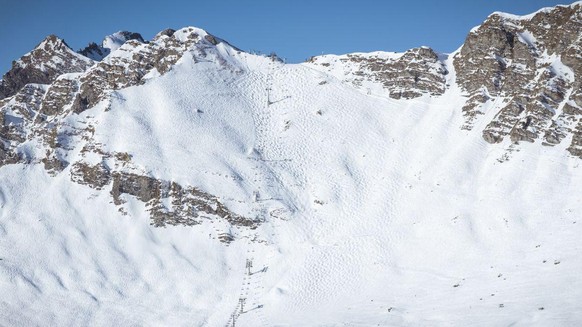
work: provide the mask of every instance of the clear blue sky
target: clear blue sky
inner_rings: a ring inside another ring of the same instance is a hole
[[[10,68],[11,62],[30,50],[48,34],[55,34],[62,37],[75,51],[93,41],[100,43],[104,36],[120,30],[127,30],[141,33],[145,39],[150,39],[159,31],[169,27],[177,29],[186,26],[200,27],[244,50],[274,51],[291,62],[300,62],[313,55],[324,53],[337,54],[380,50],[391,51],[402,51],[416,46],[427,45],[439,52],[452,52],[461,45],[470,28],[479,24],[493,11],[502,11],[517,14],[526,14],[543,7],[570,3],[574,0],[430,0],[402,1],[380,0],[375,1],[281,0],[221,0],[150,1],[98,0],[0,0],[0,70],[2,74]]]

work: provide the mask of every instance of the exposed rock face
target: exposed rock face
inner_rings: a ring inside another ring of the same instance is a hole
[[[41,105],[37,111],[41,114],[38,119],[42,119],[46,116],[52,116],[63,113],[64,108],[71,105],[74,99],[75,93],[71,90],[78,90],[79,86],[79,81],[68,75],[60,77],[48,87]]]
[[[505,104],[483,130],[483,138],[490,143],[500,143],[507,137],[513,142],[542,140],[542,144],[552,146],[561,143],[568,135],[573,134],[572,144],[568,149],[572,155],[579,156],[577,144],[582,141],[574,131],[580,119],[581,98],[582,50],[582,41],[579,34],[582,29],[582,5],[578,3],[570,6],[563,6],[542,10],[532,15],[521,17],[498,13],[493,14],[479,27],[471,31],[459,53],[454,57],[453,61],[457,74],[457,83],[467,92],[469,99],[463,110],[466,120],[464,128],[471,129],[476,121],[483,112],[484,104],[497,98],[505,98]]]
[[[444,94],[445,88],[447,71],[444,64],[433,50],[427,47],[420,47],[398,54],[381,52],[366,54],[349,54],[342,56],[325,55],[311,58],[308,62],[336,75],[343,80],[352,83],[358,87],[364,87],[365,82],[371,82],[381,84],[383,88],[389,91],[389,97],[396,99],[410,99],[418,97],[424,94],[437,95]]]
[[[106,57],[110,52],[110,50],[106,49],[99,45],[94,42],[90,42],[88,46],[83,49],[79,50],[78,53],[91,59],[97,61],[99,61]]]
[[[13,164],[18,162],[19,160],[18,155],[15,153],[6,148],[4,144],[0,141],[0,166],[8,164]]]
[[[100,190],[110,186],[114,204],[119,206],[125,203],[124,196],[129,195],[134,197],[138,200],[145,203],[151,218],[151,224],[157,227],[163,227],[167,225],[185,225],[189,226],[199,224],[205,219],[222,219],[234,226],[240,226],[255,229],[262,221],[249,219],[232,212],[220,202],[218,198],[193,187],[184,187],[175,182],[165,181],[144,175],[121,171],[111,171],[103,162],[93,165],[81,161],[74,163],[71,172],[71,181]],[[121,158],[117,154],[115,159]],[[106,155],[104,159],[112,156]],[[127,158],[123,162],[128,163]],[[233,240],[222,240],[228,242]]]
[[[153,199],[160,197],[161,182],[153,178],[146,176],[142,176],[134,174],[125,174],[115,173],[113,176],[113,184],[111,193],[114,199],[114,203],[118,205],[122,203],[120,196],[122,194],[129,194],[134,196],[142,202],[148,202]]]
[[[110,183],[111,179],[111,171],[102,163],[94,165],[79,161],[72,165],[71,174],[71,180],[79,184],[83,184],[88,185],[95,189],[100,190]],[[114,198],[115,202],[119,202],[119,200]]]
[[[249,219],[236,214],[227,209],[216,197],[192,187],[184,187],[174,182],[164,182],[159,184],[160,189],[156,196],[152,198],[151,205],[149,209],[153,220],[152,224],[157,227],[162,227],[166,225],[193,225],[198,224],[204,219],[208,219],[213,216],[228,221],[231,225],[247,227],[253,229],[257,227],[262,221]],[[163,202],[170,202],[168,206],[164,205]]]
[[[37,84],[27,84],[17,93],[13,97],[12,101],[6,105],[16,113],[20,115],[24,118],[28,120],[32,120],[35,114],[39,109],[43,102],[43,98],[46,92],[46,86]]]
[[[55,80],[58,76],[65,73],[82,72],[93,65],[93,61],[85,57],[74,52],[64,41],[53,35],[50,35],[44,40],[33,50],[16,61],[13,62],[12,69],[4,75],[0,84],[0,99],[12,96],[18,92],[21,88],[30,83],[43,84],[49,84]]]

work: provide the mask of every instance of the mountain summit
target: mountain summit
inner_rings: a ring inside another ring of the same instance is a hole
[[[0,325],[91,325],[268,326],[579,325],[582,321],[578,301],[582,296],[581,224],[582,146],[581,41],[582,1],[570,5],[546,8],[526,16],[495,13],[469,32],[464,44],[452,54],[442,54],[423,46],[400,53],[382,52],[316,56],[301,64],[285,64],[275,57],[246,53],[200,28],[165,29],[148,42],[137,33],[119,32],[76,53],[56,36],[50,36],[12,65],[0,84],[0,291],[6,295],[1,303]]]
[[[84,71],[93,64],[93,61],[76,53],[61,39],[54,35],[49,35],[31,51],[12,63],[12,69],[4,75],[0,83],[0,99],[12,96],[28,84],[50,84],[55,78],[64,73]]]
[[[100,46],[93,42],[91,43],[85,48],[79,51],[79,53],[91,59],[96,61],[100,61],[112,52],[116,50],[122,46],[126,42],[130,40],[136,40],[142,43],[146,43],[142,37],[139,33],[130,32],[126,31],[119,31],[111,35],[105,37]]]

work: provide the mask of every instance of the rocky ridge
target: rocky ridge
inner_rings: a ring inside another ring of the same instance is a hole
[[[7,94],[16,93],[0,100],[0,124],[0,165],[19,163],[40,163],[52,175],[69,171],[72,181],[99,190],[109,187],[113,203],[123,212],[127,196],[131,196],[145,204],[153,226],[160,227],[171,225],[196,225],[207,219],[222,219],[233,225],[254,229],[260,221],[247,218],[230,211],[218,198],[194,187],[152,177],[132,163],[131,155],[126,153],[107,153],[93,140],[94,128],[89,121],[82,129],[65,123],[63,118],[80,113],[100,103],[106,104],[115,90],[145,83],[147,79],[167,73],[178,60],[186,55],[200,61],[215,61],[222,69],[229,69],[227,62],[216,45],[227,46],[233,51],[238,50],[200,29],[191,27],[178,30],[163,30],[151,42],[146,42],[136,33],[115,33],[127,38],[119,47],[97,62],[73,52],[63,41],[51,35],[34,50],[19,60],[13,69],[4,76],[5,86],[2,90]],[[81,159],[69,163],[79,145]],[[35,153],[26,150],[32,146],[46,150]],[[60,61],[72,63],[68,65],[58,65]],[[100,159],[86,161],[87,157]],[[222,241],[229,241],[232,237],[227,237]]]
[[[308,63],[339,78],[360,88],[368,87],[367,82],[379,85],[388,92],[389,97],[396,99],[412,99],[427,94],[436,96],[441,95],[445,92],[447,70],[443,61],[430,47],[420,47],[401,53],[387,53],[383,52],[369,53],[357,53],[338,56],[326,55],[309,58]]]
[[[316,69],[328,73],[367,92],[379,95],[383,93],[394,99],[413,99],[424,95],[437,96],[444,94],[454,82],[464,93],[466,100],[461,109],[465,122],[460,128],[471,131],[477,123],[483,124],[482,134],[485,141],[492,143],[500,143],[507,139],[511,149],[520,142],[539,142],[545,146],[554,146],[568,141],[567,151],[573,156],[582,157],[581,112],[582,102],[580,77],[582,73],[582,2],[576,2],[570,5],[547,8],[526,16],[518,16],[502,13],[495,13],[489,16],[483,24],[471,30],[461,48],[451,55],[440,55],[425,46],[402,53],[376,52],[372,53],[357,53],[338,56],[324,55],[310,58],[307,64]],[[447,63],[451,63],[455,71],[454,80],[447,70]]]

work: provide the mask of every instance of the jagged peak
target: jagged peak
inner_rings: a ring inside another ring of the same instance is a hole
[[[34,48],[37,49],[42,49],[46,50],[55,49],[67,49],[71,50],[71,49],[65,41],[57,36],[53,34],[51,34],[47,36]]]
[[[102,48],[108,49],[112,52],[116,50],[123,45],[126,41],[131,40],[136,40],[142,43],[145,42],[143,38],[139,33],[119,30],[119,31],[114,33],[110,35],[106,36],[102,42]]]
[[[196,27],[192,26],[187,26],[182,28],[175,31],[172,30],[171,29],[162,31],[155,36],[158,38],[165,34],[161,33],[168,33],[172,31],[171,37],[172,37],[181,42],[186,43],[192,42],[205,44],[209,45],[218,46],[219,44],[226,45],[234,50],[239,51],[243,51],[238,48],[225,40],[218,37],[212,34],[201,28]],[[155,37],[154,40],[158,40]]]
[[[89,43],[89,45],[83,49],[82,49],[77,52],[91,59],[97,61],[101,61],[106,57],[112,52],[120,48],[126,42],[130,40],[135,40],[141,43],[146,43],[140,33],[121,30],[105,37],[101,43],[101,45],[99,45],[94,42]]]
[[[95,61],[101,61],[112,53],[120,48],[129,41],[134,41],[140,43],[148,43],[139,33],[120,30],[110,35],[106,36],[100,45],[94,42],[89,43],[87,47],[79,50],[78,53]],[[150,42],[157,43],[166,38],[173,38],[180,42],[190,42],[194,41],[196,43],[200,42],[213,45],[217,45],[221,43],[226,44],[236,50],[241,51],[224,40],[213,35],[201,28],[191,26],[187,26],[177,30],[170,28],[165,29],[157,33]]]
[[[177,31],[171,28],[167,28],[159,32],[154,36],[153,41],[155,41],[163,37],[170,37]]]
[[[68,44],[61,38],[53,34],[50,34],[41,41],[34,49],[27,53],[14,63],[22,68],[32,63],[37,59],[41,61],[47,61],[47,58],[57,55],[61,55],[72,56],[88,64],[92,64],[92,60],[80,55],[70,48]]]
[[[31,83],[42,84],[48,84],[55,80],[58,76],[64,73],[85,71],[88,67],[94,64],[92,60],[75,52],[68,46],[64,40],[55,35],[51,34],[46,37],[32,50],[13,62],[11,70],[4,75],[0,84],[0,99],[6,98],[15,94],[23,87],[27,84]]]
[[[27,53],[20,59],[16,61],[19,64],[24,64],[22,58],[33,57],[42,57],[51,56],[57,54],[70,54],[84,61],[90,62],[88,59],[78,55],[65,41],[65,40],[53,34],[50,34],[43,39],[34,49]]]
[[[209,33],[205,30],[204,29],[193,26],[186,26],[184,27],[179,29],[174,32],[174,36],[185,35],[196,34],[202,36],[208,35]]]
[[[98,61],[102,60],[108,53],[99,45],[94,42],[90,42],[88,46],[83,49],[79,49],[78,53],[93,60]]]
[[[94,42],[90,43],[87,47],[78,51],[80,54],[96,61],[101,61],[111,53],[119,49],[127,42],[132,40],[141,43],[147,43],[139,33],[126,31],[121,30],[105,37],[100,46]],[[233,48],[239,50],[224,40],[214,36],[203,29],[192,26],[188,26],[177,30],[169,28],[162,30],[154,36],[151,42],[156,43],[165,38],[170,37],[182,42],[199,42],[208,43],[213,45],[217,45],[221,43],[227,44]]]
[[[223,42],[223,40],[215,37],[203,29],[197,27],[191,26],[187,26],[175,31],[173,34],[173,37],[182,42],[186,42],[188,40],[194,40],[196,39],[201,40],[205,40],[215,45],[219,43]]]

